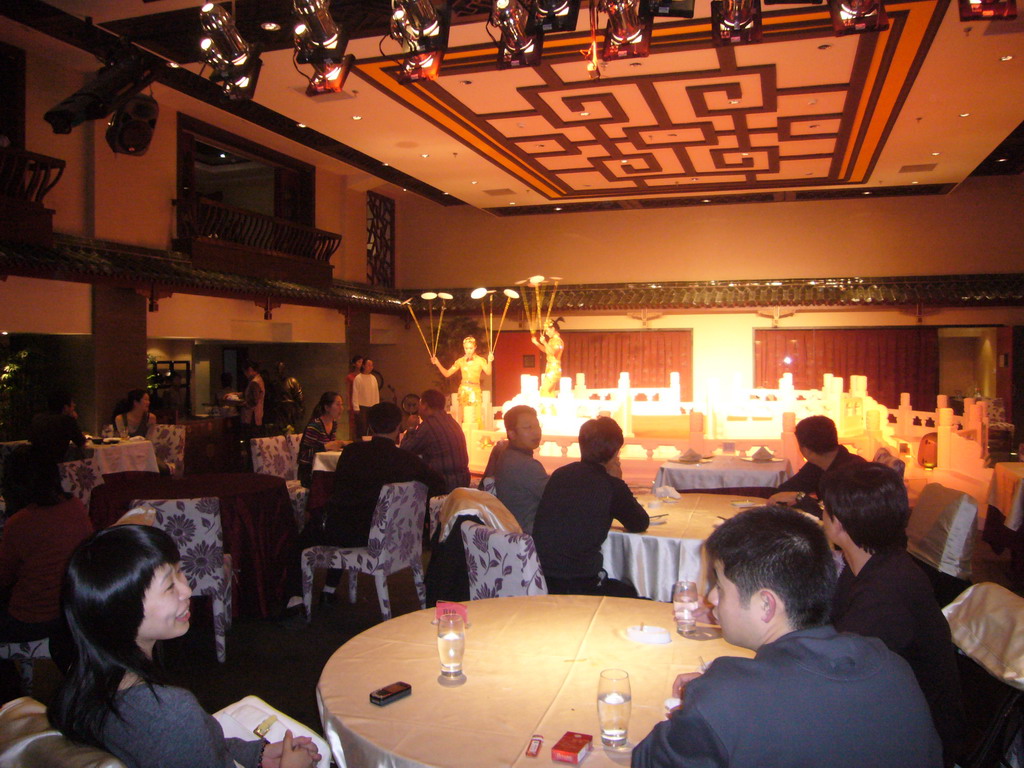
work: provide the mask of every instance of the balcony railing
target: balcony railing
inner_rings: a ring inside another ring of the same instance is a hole
[[[342,242],[341,235],[205,199],[196,201],[176,200],[181,234],[187,238],[206,238],[223,240],[246,247],[308,259],[326,264]]]
[[[0,148],[0,196],[41,205],[44,197],[59,181],[64,171],[66,164],[64,160],[13,148]]]

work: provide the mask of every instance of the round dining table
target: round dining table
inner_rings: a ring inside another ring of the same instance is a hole
[[[583,763],[590,768],[629,765],[631,750],[665,715],[664,700],[671,696],[674,678],[722,655],[753,657],[753,652],[727,644],[715,628],[701,627],[699,639],[684,638],[675,632],[671,606],[648,601],[594,596],[546,595],[469,601],[464,664],[465,684],[451,688],[440,684],[434,608],[407,614],[380,624],[352,638],[334,653],[323,670],[317,690],[324,731],[338,765],[356,768],[383,766],[390,768],[499,768],[553,765],[550,748],[569,730],[594,736],[594,751]],[[607,668],[625,669],[630,676],[632,705],[627,748],[614,750],[601,745],[596,699],[600,672]],[[398,681],[412,685],[411,695],[382,707],[369,703],[370,692]],[[668,629],[668,644],[645,644],[630,639],[627,629],[656,626]],[[524,754],[533,734],[543,736],[543,745],[536,759]]]
[[[664,602],[671,602],[673,584],[678,580],[700,581],[702,545],[715,528],[725,520],[746,509],[767,504],[762,498],[704,493],[683,494],[677,499],[657,499],[653,494],[642,493],[635,496],[652,518],[650,527],[643,533],[628,533],[619,526],[614,524],[602,547],[605,569],[610,577],[632,583],[640,596]]]

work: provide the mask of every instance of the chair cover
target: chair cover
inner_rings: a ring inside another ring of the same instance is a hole
[[[22,690],[27,695],[31,695],[33,686],[34,666],[34,659],[51,658],[48,637],[31,641],[4,643],[0,644],[0,658],[18,662],[18,669]]]
[[[150,428],[147,437],[152,442],[157,459],[165,464],[174,476],[182,476],[184,472],[184,461],[186,437],[186,426],[166,424],[156,424]]]
[[[63,462],[58,465],[63,490],[79,499],[88,510],[90,500],[93,490],[104,482],[102,475],[94,459],[85,459],[80,461]]]
[[[440,527],[439,539],[443,541],[447,539],[457,518],[466,515],[476,515],[492,528],[511,533],[522,533],[521,527],[513,515],[501,501],[491,494],[484,491],[467,488],[456,488],[446,496],[440,511],[438,523]]]
[[[461,528],[461,535],[464,543],[469,580],[471,599],[483,599],[497,597],[548,594],[547,586],[536,552],[533,537],[525,533],[508,533],[466,521]]]
[[[223,553],[223,538],[219,499],[215,498],[199,498],[195,499],[139,500],[132,501],[132,507],[149,506],[155,510],[155,526],[167,532],[177,544],[181,557],[181,567],[194,594],[210,596],[214,619],[214,634],[218,661],[223,663],[226,659],[225,635],[232,622],[232,576],[231,557]]]
[[[905,462],[896,456],[885,446],[880,446],[873,459],[873,462],[882,464],[896,471],[902,480],[905,473]]]
[[[108,753],[94,747],[73,743],[52,727],[47,718],[46,707],[34,699],[24,697],[10,700],[0,708],[0,768],[126,768],[124,763]]]
[[[494,477],[482,477],[480,484],[479,489],[496,496],[496,481]]]
[[[924,487],[912,512],[907,526],[908,552],[945,574],[969,581],[971,577],[973,548],[977,530],[977,504],[970,495],[930,482]]]
[[[998,584],[986,582],[973,585],[942,610],[951,628],[953,641],[962,651],[997,679],[1024,692],[1024,599]]]
[[[251,452],[254,472],[280,477],[285,480],[297,526],[300,532],[306,523],[306,508],[309,490],[303,487],[297,478],[298,442],[302,441],[300,435],[282,435],[271,437],[250,439]]]
[[[373,516],[367,548],[345,548],[323,545],[308,548],[302,551],[302,571],[303,597],[307,618],[311,616],[314,569],[323,568],[343,568],[348,570],[349,599],[354,603],[356,598],[358,573],[374,575],[382,617],[386,620],[392,618],[386,576],[411,567],[421,608],[425,606],[425,591],[422,567],[422,545],[423,521],[427,490],[425,485],[414,481],[383,485]]]

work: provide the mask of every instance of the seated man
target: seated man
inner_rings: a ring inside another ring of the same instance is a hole
[[[318,543],[349,547],[366,546],[373,516],[381,489],[386,484],[411,481],[421,481],[428,489],[428,497],[445,493],[444,479],[417,457],[395,445],[402,416],[400,409],[394,403],[384,402],[368,408],[367,419],[371,440],[350,443],[342,451],[335,471],[332,495],[325,506]]]
[[[444,477],[446,493],[457,487],[470,487],[469,460],[465,434],[459,424],[445,410],[445,398],[439,390],[429,389],[422,393],[419,406],[420,424],[407,432],[401,442],[401,448],[421,457],[429,467]]]
[[[795,434],[800,452],[808,462],[794,476],[778,486],[777,492],[769,498],[769,504],[794,506],[817,517],[821,517],[820,500],[820,485],[825,474],[839,471],[849,466],[866,463],[864,459],[839,444],[835,423],[827,416],[817,415],[804,418],[796,425]]]
[[[579,432],[581,460],[558,468],[550,477],[539,504],[533,526],[536,549],[551,594],[600,594],[636,598],[636,591],[632,585],[605,577],[601,548],[615,519],[631,532],[643,532],[649,527],[649,517],[622,479],[618,454],[624,442],[622,430],[613,419],[605,417],[585,421]]]
[[[832,606],[832,622],[838,630],[878,638],[910,664],[927,701],[937,730],[943,743],[945,765],[952,765],[960,749],[966,723],[951,631],[937,602],[929,579],[906,551],[905,527],[910,513],[905,486],[896,472],[877,463],[853,466],[841,473],[829,473],[823,480],[825,509],[823,517],[824,529],[830,541],[841,549],[847,566],[840,575]]]
[[[540,462],[533,457],[533,451],[540,446],[542,434],[536,411],[529,406],[521,405],[510,408],[503,418],[508,438],[508,445],[497,460],[494,475],[496,486],[496,495],[513,514],[524,532],[531,533],[538,506],[549,478]]]
[[[85,438],[79,426],[76,404],[70,393],[62,390],[51,392],[47,400],[47,411],[34,416],[29,427],[29,439],[34,448],[48,460],[55,463],[82,458],[82,449],[85,443]],[[69,446],[72,442],[76,448],[69,454]]]
[[[715,585],[710,594],[726,641],[756,651],[754,659],[722,656],[711,663],[704,674],[681,675],[675,687],[683,702],[667,721],[659,723],[632,753],[633,768],[672,768],[679,766],[762,768],[769,766],[848,768],[937,768],[941,763],[941,747],[925,701],[909,666],[877,639],[839,633],[827,623],[836,572],[828,543],[818,525],[795,510],[764,507],[741,513],[721,525],[706,541],[706,554],[714,569]]]

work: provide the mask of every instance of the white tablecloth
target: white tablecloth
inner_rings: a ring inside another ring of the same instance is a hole
[[[313,472],[320,471],[335,472],[341,451],[322,451],[315,454],[313,464]]]
[[[440,686],[433,609],[411,613],[376,626],[347,642],[328,661],[316,689],[326,736],[334,751],[343,748],[348,768],[422,768],[494,768],[551,766],[550,749],[568,730],[592,734],[597,744],[583,766],[593,768],[629,765],[629,751],[610,751],[601,746],[595,699],[600,671],[614,666],[630,673],[633,700],[628,743],[635,746],[665,714],[663,704],[678,673],[697,671],[700,656],[707,662],[721,655],[753,656],[715,636],[702,640],[684,639],[675,633],[670,606],[645,601],[579,596],[536,596],[470,601],[463,686],[451,688]],[[672,642],[664,645],[642,645],[626,638],[626,627],[643,623],[669,628]],[[381,708],[368,702],[370,691],[401,680],[412,685],[411,696]],[[537,759],[523,756],[534,733],[544,735],[543,749]]]
[[[87,443],[85,450],[86,456],[94,459],[101,474],[105,475],[128,471],[140,471],[159,472],[153,444],[147,440],[133,440],[114,444],[106,444],[100,445]]]
[[[762,462],[749,461],[737,456],[715,455],[711,461],[694,464],[687,464],[672,461],[666,462],[659,468],[654,483],[655,488],[667,484],[679,490],[709,488],[733,488],[776,487],[793,475],[789,460]]]
[[[655,518],[651,521],[665,520],[665,524],[652,524],[645,533],[628,533],[614,526],[602,547],[605,569],[610,577],[631,582],[641,596],[669,603],[674,582],[680,580],[699,581],[701,573],[701,548],[704,541],[723,520],[730,518],[745,508],[736,506],[732,502],[750,502],[759,506],[765,504],[766,500],[738,496],[711,494],[685,494],[678,500],[661,500],[661,507],[649,508],[654,497],[648,494],[636,496],[652,515],[666,514],[667,518]]]

